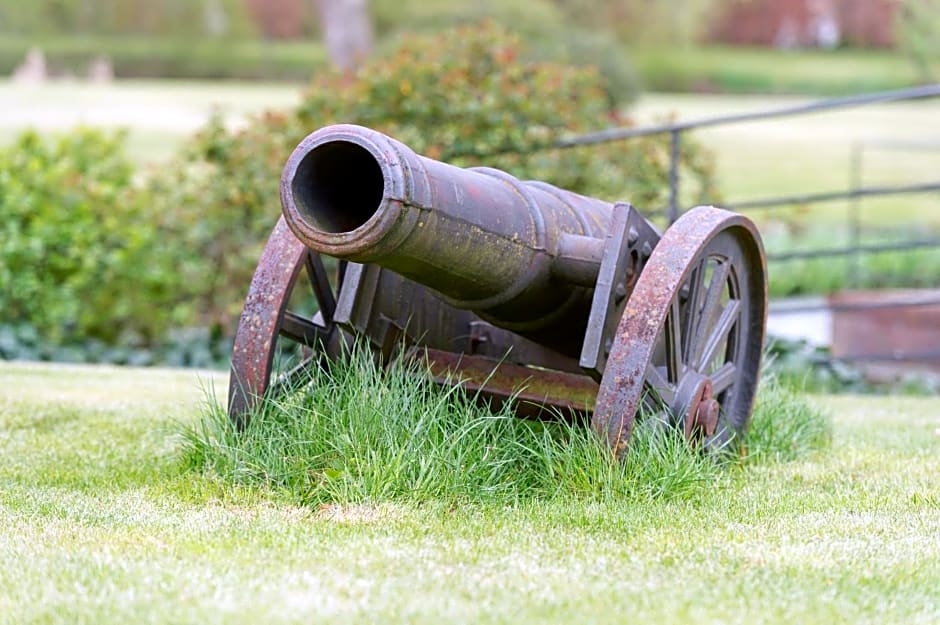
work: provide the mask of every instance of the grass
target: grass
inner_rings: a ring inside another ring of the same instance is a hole
[[[301,390],[262,405],[242,433],[235,429],[220,406],[210,410],[196,426],[185,430],[187,465],[220,478],[226,483],[260,485],[297,504],[356,503],[375,501],[404,501],[419,503],[430,501],[513,503],[531,498],[580,497],[602,500],[639,500],[688,497],[716,476],[719,467],[712,459],[690,451],[684,442],[654,427],[638,428],[627,461],[612,466],[609,449],[582,424],[548,424],[515,419],[507,409],[493,415],[456,388],[444,390],[432,385],[414,365],[397,364],[387,375],[363,354],[349,365],[314,371]]]
[[[245,117],[272,108],[287,108],[297,103],[300,97],[300,86],[268,83],[133,80],[104,84],[91,84],[72,81],[59,81],[38,85],[20,85],[0,80],[0,104],[5,112],[0,118],[0,143],[9,143],[24,129],[34,127],[46,132],[62,132],[79,125],[128,129],[128,151],[131,157],[143,164],[162,163],[170,159],[185,139],[204,125],[213,111],[220,113],[232,124],[241,123]]]
[[[324,47],[316,41],[266,41],[262,39],[201,38],[175,39],[171,36],[159,37],[136,35],[39,35],[27,36],[5,33],[0,36],[0,75],[10,75],[32,47],[42,48],[52,72],[83,75],[93,60],[103,55],[111,60],[116,75],[122,77],[172,77],[180,79],[218,79],[293,80],[299,82],[307,80],[317,68],[324,67],[327,59]]]
[[[882,50],[842,49],[831,51],[805,50],[781,51],[770,48],[686,45],[663,47],[627,47],[623,54],[635,68],[642,84],[647,90],[668,92],[791,93],[823,96],[897,88],[916,84],[919,78],[913,63],[901,53]],[[83,74],[94,57],[105,55],[112,59],[117,75],[125,78],[170,77],[188,79],[247,79],[304,81],[326,61],[324,47],[319,41],[279,41],[219,39],[179,40],[141,36],[54,36],[28,37],[8,33],[0,36],[0,75],[9,75],[31,47],[40,45],[55,70]]]
[[[829,96],[900,88],[916,84],[919,78],[912,62],[901,53],[891,51],[857,49],[780,51],[772,48],[714,46],[683,46],[631,48],[628,53],[647,89],[652,91],[797,94]]]
[[[694,133],[715,155],[717,186],[724,201],[841,190],[849,187],[853,145],[863,145],[861,183],[865,186],[885,186],[935,182],[940,168],[940,107],[930,100],[865,107],[860,109],[706,129]],[[80,124],[130,127],[128,145],[133,158],[147,164],[164,162],[187,136],[202,125],[212,110],[221,110],[231,124],[243,123],[244,117],[267,108],[289,107],[300,98],[297,85],[153,81],[121,81],[111,85],[86,85],[68,81],[28,87],[0,82],[0,100],[5,112],[0,118],[0,142],[9,141],[24,127],[37,126],[55,132]],[[869,242],[937,236],[940,231],[940,195],[931,193],[837,202],[754,213],[771,254],[799,249],[845,246],[849,240],[848,213],[857,209],[862,225],[862,241]],[[940,251],[934,249],[905,253],[867,256],[855,281],[849,279],[851,261],[839,259],[771,265],[773,295],[839,290],[847,286],[932,286],[940,279]],[[680,119],[693,119],[741,111],[774,108],[806,101],[806,97],[652,93],[643,96],[632,111],[638,122],[649,123],[672,113]],[[746,66],[753,51],[736,51]],[[844,58],[869,59],[862,53]]]
[[[850,158],[853,144],[864,143],[862,182],[871,186],[932,181],[940,167],[940,149],[926,150],[914,148],[926,144],[940,148],[940,139],[933,130],[940,126],[940,111],[934,100],[880,105],[845,111],[707,129],[693,133],[715,154],[718,186],[724,199],[731,201],[786,194],[808,193],[846,188],[850,181]],[[51,132],[62,131],[79,124],[129,128],[130,152],[143,163],[168,159],[183,139],[204,124],[211,110],[221,110],[233,124],[266,108],[286,108],[298,102],[301,88],[292,84],[161,81],[120,81],[110,85],[57,82],[31,86],[0,82],[0,102],[5,110],[0,122],[0,142],[9,141],[24,128],[35,127]],[[807,100],[796,97],[652,93],[643,96],[631,112],[640,123],[648,123],[674,113],[679,119],[694,119],[728,113],[780,107]],[[859,207],[865,222],[878,225],[902,223],[940,225],[936,194],[864,200]],[[846,201],[813,207],[813,215],[828,223],[844,222],[848,207]],[[783,212],[782,223],[804,222],[809,215],[798,206]],[[909,149],[892,149],[879,145],[887,140],[913,143]]]
[[[622,500],[561,496],[504,501],[396,500],[299,506],[281,495],[186,470],[180,464],[179,424],[197,424],[205,397],[194,372],[0,363],[0,525],[0,623],[243,623],[358,622],[603,623],[626,615],[641,622],[812,623],[935,623],[940,617],[940,401],[934,398],[817,397],[809,401],[832,414],[831,447],[822,452],[800,450],[795,460],[774,444],[778,458],[756,458],[741,469],[721,471],[707,487],[691,495]],[[225,389],[222,376],[205,373],[201,382]],[[764,405],[780,406],[791,400],[768,394]]]
[[[866,186],[893,185],[936,182],[940,163],[940,110],[935,99],[889,104],[703,129],[691,133],[715,155],[717,183],[722,199],[730,202],[786,195],[796,195],[848,189],[851,182],[851,162],[853,146],[862,145],[861,183]],[[678,120],[694,120],[719,115],[779,108],[810,101],[804,97],[735,96],[695,94],[649,94],[640,99],[632,114],[641,123],[650,123],[671,111]],[[937,193],[863,199],[858,206],[863,222],[871,226],[914,227],[918,225],[940,226]],[[776,222],[796,235],[812,226],[811,221],[844,225],[851,204],[844,200],[820,205],[787,207],[780,213],[754,213],[759,219]]]
[[[940,165],[940,108],[935,100],[906,102],[699,130],[692,135],[709,147],[715,158],[717,187],[726,202],[844,190],[851,188],[853,146],[861,146],[861,186],[895,186],[939,182]],[[835,201],[821,204],[786,206],[770,211],[749,211],[760,227],[768,254],[800,250],[847,247],[850,242],[849,214],[857,210],[863,243],[880,243],[937,237],[940,232],[940,193],[927,193]],[[773,296],[812,292],[826,293],[848,287],[933,286],[940,280],[940,249],[866,255],[856,266],[853,259],[838,258],[770,263],[770,285]],[[678,119],[689,120],[739,112],[772,109],[805,102],[807,98],[752,96],[650,94],[642,98],[633,113],[642,124],[661,117],[663,111],[672,110]]]

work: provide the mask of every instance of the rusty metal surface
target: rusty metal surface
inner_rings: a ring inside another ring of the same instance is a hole
[[[435,382],[444,385],[458,384],[470,393],[486,400],[497,408],[511,399],[515,402],[516,414],[527,418],[556,418],[560,415],[569,418],[583,418],[591,412],[598,384],[586,376],[513,364],[478,356],[474,356],[431,349],[416,349],[408,353],[409,358],[428,365]]]
[[[342,288],[334,295],[319,256],[310,252],[292,234],[281,219],[274,229],[256,270],[236,334],[229,388],[229,412],[232,419],[243,425],[245,416],[272,384],[272,376],[291,380],[317,361],[325,347],[329,358],[336,359],[342,350],[341,343],[348,337],[363,337],[376,354],[387,360],[402,346],[414,345],[457,353],[482,354],[510,363],[520,363],[578,373],[577,361],[511,332],[488,324],[469,311],[457,309],[443,301],[428,289],[379,266],[354,264],[339,267],[343,270]],[[311,319],[287,309],[292,293],[304,280],[300,280],[304,267],[321,310]],[[302,363],[280,374],[274,370],[278,340],[287,340],[310,348],[308,356]],[[347,333],[337,338],[332,331],[334,324]]]
[[[581,368],[597,380],[601,379],[612,344],[612,340],[624,303],[632,291],[640,272],[660,239],[659,233],[639,215],[635,208],[628,204],[616,204],[613,210],[612,222],[602,249],[601,261],[597,274],[596,284],[579,360]]]
[[[682,414],[682,376],[693,372],[707,377],[721,406],[725,429],[715,434],[725,444],[732,434],[746,430],[757,382],[766,320],[766,267],[763,250],[755,227],[747,218],[711,207],[699,207],[686,213],[665,233],[637,281],[618,326],[595,405],[593,428],[607,437],[616,456],[623,455],[629,440],[635,416],[645,396],[655,398],[674,414]],[[703,269],[713,258],[716,266],[706,289]],[[714,335],[719,331],[727,334],[717,342],[725,341],[724,356],[716,350]],[[731,292],[727,304],[718,297],[727,287]],[[681,339],[683,326],[690,340]],[[715,408],[705,407],[707,418]],[[716,370],[705,370],[717,361]],[[721,321],[731,316],[731,323]]]
[[[230,414],[238,423],[270,385],[275,347],[279,336],[307,349],[301,369],[323,356],[338,359],[348,336],[366,338],[377,358],[387,361],[400,349],[427,363],[437,383],[462,385],[478,397],[498,406],[512,398],[520,416],[593,416],[593,427],[607,436],[616,455],[623,455],[637,410],[645,402],[695,439],[722,445],[747,426],[758,376],[766,313],[766,266],[759,237],[748,219],[709,206],[691,210],[663,235],[628,204],[613,205],[537,182],[523,182],[503,172],[486,168],[462,169],[421,157],[388,136],[357,126],[335,126],[312,133],[290,156],[280,186],[284,213],[266,246],[251,286],[237,334],[230,387]],[[312,317],[286,310],[303,268],[321,311]],[[323,252],[344,260],[342,286],[335,294],[319,256]]]
[[[499,170],[485,168],[463,169],[416,155],[406,146],[378,132],[354,125],[324,127],[305,138],[289,158],[280,184],[284,217],[297,236],[313,250],[358,262],[378,264],[430,288],[455,307],[474,311],[484,319],[576,357],[579,353],[593,289],[559,279],[566,271],[552,271],[561,245],[564,234],[603,240],[610,223],[613,205],[539,183],[523,182]],[[582,282],[591,269],[582,267],[578,272]]]
[[[228,403],[230,416],[239,423],[267,388],[270,378],[275,346],[289,296],[307,256],[307,248],[293,235],[282,217],[277,223],[263,251],[251,283],[234,339]]]

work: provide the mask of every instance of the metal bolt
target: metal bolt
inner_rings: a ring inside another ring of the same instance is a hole
[[[698,427],[702,428],[706,436],[712,436],[716,430],[720,412],[720,405],[718,401],[714,399],[707,399],[699,404],[696,414],[695,422]]]
[[[626,285],[622,282],[618,282],[615,287],[615,301],[618,303],[626,297],[627,293]]]

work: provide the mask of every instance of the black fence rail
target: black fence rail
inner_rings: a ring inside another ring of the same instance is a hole
[[[851,145],[848,184],[847,188],[828,191],[723,201],[722,207],[741,212],[769,212],[796,206],[806,206],[848,200],[847,225],[849,245],[769,253],[768,260],[771,264],[820,258],[849,257],[854,260],[848,283],[853,284],[863,257],[868,255],[940,248],[940,236],[919,236],[887,242],[863,243],[860,199],[865,198],[940,192],[940,170],[937,179],[897,185],[864,185],[862,173],[865,153],[877,149],[887,150],[908,149],[940,151],[940,127],[934,141],[915,142],[894,140],[858,142]],[[652,135],[668,135],[670,148],[668,205],[659,209],[644,210],[644,215],[665,217],[669,223],[676,221],[683,211],[680,202],[681,179],[680,170],[680,152],[684,135],[695,130],[817,114],[880,104],[923,99],[940,98],[940,83],[911,88],[829,99],[764,110],[724,115],[638,127],[615,128],[565,138],[543,146],[539,150],[575,148],[624,141]],[[940,345],[924,345],[917,352],[902,348],[846,354],[844,359],[854,361],[931,362],[940,365]],[[876,301],[824,305],[834,314],[891,308],[903,313],[905,309],[940,305],[940,290],[934,295]],[[789,306],[779,314],[799,314],[820,310],[820,304],[804,306]]]

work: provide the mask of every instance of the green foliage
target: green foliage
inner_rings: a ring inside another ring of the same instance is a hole
[[[538,62],[550,62],[597,68],[605,81],[604,88],[612,105],[623,105],[635,99],[639,92],[639,81],[620,43],[606,26],[602,28],[590,27],[568,18],[564,11],[548,0],[478,0],[474,2],[454,2],[447,0],[374,0],[373,9],[378,32],[394,43],[401,37],[410,37],[416,32],[429,33],[452,29],[456,26],[471,26],[488,20],[516,34],[524,44],[522,53],[526,59]]]
[[[836,96],[909,87],[918,83],[918,77],[908,61],[894,51],[850,49],[826,50],[792,50],[785,53],[771,48],[750,48],[735,46],[676,46],[649,45],[628,48],[629,57],[641,79],[644,88],[652,91],[677,92],[796,94],[819,96]]]
[[[770,337],[765,360],[765,370],[783,385],[814,393],[837,393],[907,395],[936,395],[940,389],[940,376],[926,371],[913,370],[897,377],[875,381],[869,378],[860,366],[832,358],[829,348],[811,345],[804,341]]]
[[[653,429],[638,430],[627,463],[614,463],[607,445],[581,424],[546,424],[518,419],[507,410],[492,414],[458,387],[442,388],[432,383],[419,366],[397,362],[386,372],[364,353],[355,353],[346,361],[312,371],[309,380],[293,392],[261,404],[244,430],[237,431],[221,406],[210,407],[200,422],[183,430],[185,465],[240,485],[260,486],[302,504],[393,501],[517,501],[533,497],[544,498],[574,496],[595,500],[616,499],[639,500],[687,498],[699,492],[704,482],[718,472],[716,462],[691,450],[681,438]]]
[[[50,71],[54,74],[84,74],[93,60],[103,55],[110,58],[117,77],[163,77],[199,79],[259,79],[266,80],[285,79],[306,80],[320,67],[326,65],[326,55],[319,42],[271,42],[253,39],[202,38],[194,40],[178,37],[110,35],[44,35],[32,38],[18,33],[0,36],[0,75],[11,74],[32,47],[39,46],[46,56]]]
[[[30,35],[76,33],[103,35],[112,34],[141,34],[189,38],[193,39],[213,33],[209,22],[216,22],[209,10],[211,6],[223,14],[224,30],[229,34],[245,35],[252,32],[243,0],[216,0],[210,2],[187,0],[163,0],[159,2],[141,2],[137,0],[32,0],[25,2],[18,0],[0,0],[0,32]]]
[[[177,259],[175,287],[179,293],[181,324],[220,327],[231,335],[263,246],[280,213],[278,182],[284,161],[302,135],[290,114],[267,113],[240,131],[226,130],[220,118],[215,118],[187,144],[176,167],[154,171],[144,192],[152,220],[157,224],[165,243],[163,253],[167,259]]]
[[[504,168],[521,177],[543,179],[566,188],[612,198],[628,198],[640,207],[663,203],[668,150],[662,139],[639,140],[622,146],[561,151],[537,149],[565,135],[602,128],[619,119],[605,97],[603,82],[594,69],[523,61],[518,42],[499,27],[488,25],[408,39],[395,51],[364,66],[355,79],[332,74],[318,76],[298,110],[261,115],[242,129],[228,130],[218,118],[189,142],[174,165],[136,176],[122,151],[122,137],[81,131],[48,145],[30,133],[0,154],[0,228],[4,232],[0,272],[3,317],[15,324],[28,323],[51,345],[81,345],[86,338],[147,348],[159,344],[169,328],[201,326],[231,335],[263,243],[279,215],[278,182],[285,157],[308,131],[333,122],[354,122],[378,128],[411,145],[419,153],[465,165],[481,163]],[[710,188],[710,162],[694,143],[686,143],[687,181],[699,179],[702,192]]]
[[[664,204],[668,162],[668,146],[663,138],[639,140],[624,145],[566,150],[532,151],[568,134],[600,129],[619,119],[605,97],[602,81],[594,69],[523,61],[518,41],[493,24],[463,28],[440,35],[422,35],[403,40],[399,48],[364,65],[354,78],[328,72],[316,77],[297,111],[267,114],[252,120],[245,128],[230,132],[217,119],[188,145],[177,167],[156,174],[148,189],[153,218],[159,220],[169,250],[189,257],[178,269],[183,275],[180,286],[193,312],[186,319],[232,328],[265,239],[280,213],[278,183],[285,158],[307,132],[331,123],[357,123],[383,131],[411,146],[418,153],[462,165],[484,164],[503,168],[520,177],[545,180],[564,188],[614,199],[627,198],[640,207]],[[711,159],[696,143],[686,142],[683,153],[689,189],[699,198],[712,191]]]
[[[141,366],[189,367],[223,369],[229,367],[231,352],[231,339],[223,336],[218,328],[188,328],[172,329],[155,344],[146,346],[127,343],[110,343],[98,338],[78,337],[65,341],[42,335],[29,323],[0,324],[0,360],[46,361]]]
[[[154,254],[158,246],[150,219],[135,200],[132,181],[133,167],[122,152],[122,135],[106,135],[96,131],[80,130],[48,143],[30,131],[20,136],[14,144],[0,151],[0,318],[10,322],[28,321],[34,330],[52,342],[74,337],[96,337],[109,341],[136,337],[146,339],[162,334],[172,319],[160,308],[166,294],[166,268]]]
[[[608,30],[614,33],[619,40],[629,45],[687,46],[698,42],[705,34],[711,18],[722,8],[723,0],[601,0],[553,0],[569,21],[592,30]]]
[[[901,46],[913,62],[921,79],[925,82],[937,81],[940,76],[940,0],[905,0],[900,7],[898,26],[898,33]]]
[[[668,139],[661,137],[639,139],[621,144],[565,150],[548,150],[543,148],[562,137],[626,122],[605,98],[605,82],[594,69],[546,62],[526,62],[524,44],[501,27],[491,23],[462,28],[439,35],[406,38],[397,50],[363,66],[352,81],[338,74],[318,75],[301,108],[300,121],[307,129],[340,121],[374,127],[401,140],[423,155],[461,165],[484,164],[506,170],[519,177],[544,180],[560,187],[605,198],[630,200],[639,207],[658,207],[665,203],[668,160]],[[689,143],[683,155],[684,178],[698,202],[713,194],[710,157],[696,143]]]
[[[830,416],[812,404],[804,392],[798,391],[798,387],[780,384],[774,376],[765,376],[746,439],[747,462],[782,462],[791,461],[804,456],[811,452],[829,448],[832,438],[832,421]]]
[[[583,423],[547,423],[518,419],[508,408],[493,414],[458,387],[443,388],[432,383],[419,363],[395,362],[387,371],[377,367],[367,354],[358,352],[330,367],[312,370],[309,378],[291,391],[261,402],[242,431],[235,428],[222,406],[212,403],[197,423],[183,427],[183,465],[222,480],[233,487],[259,487],[305,505],[392,501],[519,501],[529,499],[571,498],[594,501],[688,500],[715,486],[719,476],[735,467],[689,446],[679,432],[661,428],[640,415],[625,461],[614,462],[606,442]],[[810,405],[804,397],[770,380],[763,385],[746,442],[749,463],[788,461],[827,446],[832,432],[828,417]]]
[[[896,287],[919,288],[932,288],[940,282],[940,250],[934,247],[917,249],[896,250],[883,253],[793,259],[785,261],[770,262],[769,281],[771,297],[783,297],[822,293],[827,294],[850,288],[867,289]],[[769,255],[793,251],[802,251],[851,247],[850,234],[841,227],[805,227],[806,215],[799,215],[782,231],[775,227],[765,227],[764,242]],[[923,225],[920,230],[881,227],[864,232],[860,241],[862,245],[894,244],[900,241],[913,241],[932,236],[932,228]]]

